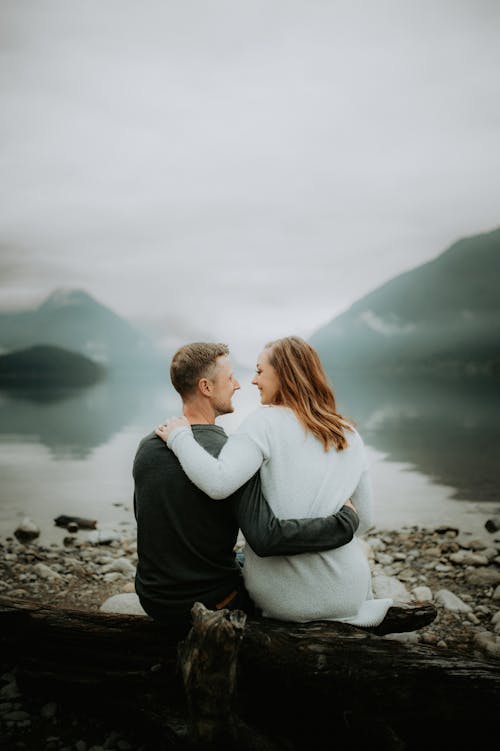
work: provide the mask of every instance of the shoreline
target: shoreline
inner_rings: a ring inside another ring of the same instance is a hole
[[[370,529],[360,540],[366,552],[372,572],[374,595],[409,602],[432,600],[439,610],[435,622],[417,631],[379,637],[408,643],[429,645],[438,650],[449,650],[500,664],[500,529],[490,533],[484,528],[480,537],[446,524],[430,528],[413,526],[398,530]],[[133,594],[135,569],[137,558],[135,537],[114,531],[96,530],[96,534],[67,534],[63,545],[43,545],[43,540],[21,543],[14,537],[0,541],[0,595],[43,601],[68,608],[99,610],[107,599],[118,594]],[[141,738],[134,737],[133,728],[116,727],[112,717],[93,717],[75,707],[66,707],[48,694],[34,697],[24,696],[16,682],[16,663],[5,659],[0,664],[0,740],[2,748],[41,749],[49,751],[131,751],[154,751]]]

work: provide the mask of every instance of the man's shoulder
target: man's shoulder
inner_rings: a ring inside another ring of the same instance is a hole
[[[219,426],[211,424],[193,424],[191,428],[196,441],[207,451],[214,455],[218,454],[226,442],[228,437],[224,430]]]
[[[214,455],[218,454],[227,440],[228,436],[222,428],[216,425],[195,424],[191,426],[193,434],[197,442]],[[174,455],[166,446],[164,442],[152,431],[141,439],[136,450],[136,459],[140,457],[150,456],[161,450],[167,449],[166,455]]]

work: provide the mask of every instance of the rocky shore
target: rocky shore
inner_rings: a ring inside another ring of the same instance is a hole
[[[432,645],[437,649],[450,649],[491,661],[500,660],[500,530],[493,524],[479,538],[445,525],[430,529],[413,527],[396,531],[372,530],[362,539],[372,570],[375,597],[392,597],[400,602],[433,601],[438,610],[438,616],[432,624],[418,631],[382,637]],[[8,596],[38,600],[65,607],[99,611],[112,596],[129,594],[134,599],[134,577],[137,558],[135,539],[96,530],[84,537],[82,533],[68,534],[62,546],[45,544],[36,538],[26,542],[13,536],[0,542],[0,594]],[[64,710],[48,696],[35,699],[21,695],[16,680],[16,666],[3,657],[0,675],[0,748],[5,749],[44,749],[86,751],[141,749],[148,748],[130,733],[114,728],[102,718],[84,719],[73,711]]]

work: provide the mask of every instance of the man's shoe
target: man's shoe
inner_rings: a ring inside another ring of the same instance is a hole
[[[423,603],[413,606],[400,603],[389,608],[383,621],[377,626],[364,628],[369,632],[380,636],[393,633],[406,632],[414,631],[430,624],[437,617],[437,610],[435,606],[430,603]]]

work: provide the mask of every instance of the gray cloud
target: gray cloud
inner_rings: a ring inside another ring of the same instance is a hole
[[[0,56],[1,134],[0,243],[16,250],[16,261],[7,254],[0,306],[38,299],[57,285],[83,286],[123,315],[175,328],[169,338],[200,330],[235,343],[241,357],[253,362],[258,343],[293,331],[305,335],[385,280],[438,254],[459,237],[491,229],[499,224],[498,199],[500,192],[498,2],[437,0],[351,3],[289,0],[235,2],[96,0],[3,0]]]

